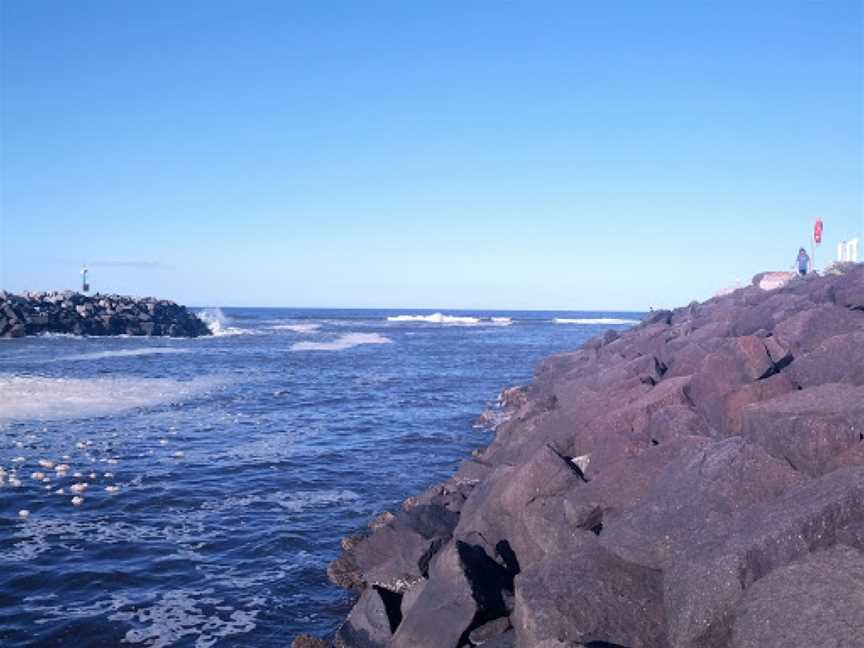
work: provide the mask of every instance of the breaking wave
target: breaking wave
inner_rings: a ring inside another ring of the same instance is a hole
[[[641,320],[612,318],[555,318],[554,321],[557,324],[570,324],[593,325],[632,325],[639,324]]]
[[[47,420],[88,418],[118,413],[130,409],[186,400],[224,383],[224,379],[215,377],[203,377],[189,381],[155,378],[93,378],[87,379],[0,375],[0,422],[15,420]]]
[[[214,336],[229,336],[255,334],[253,330],[236,327],[228,325],[229,319],[220,308],[209,308],[197,313],[198,317],[203,320]]]
[[[388,338],[375,333],[349,333],[338,337],[334,340],[326,342],[309,342],[307,341],[295,343],[290,347],[291,351],[340,351],[357,346],[371,344],[388,344],[393,341]]]
[[[435,324],[472,326],[479,325],[508,326],[512,324],[512,318],[508,317],[494,317],[486,318],[471,316],[459,316],[447,315],[440,313],[435,313],[430,315],[400,315],[387,317],[387,322],[403,323],[414,322]]]
[[[504,322],[510,323],[510,318],[492,318],[488,320],[479,317],[469,316],[459,316],[447,315],[440,313],[436,313],[428,315],[400,315],[387,317],[387,321],[391,322],[402,323],[413,322],[450,325],[475,325],[489,323],[500,325],[506,325]]]

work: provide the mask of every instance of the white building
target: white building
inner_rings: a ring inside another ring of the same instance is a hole
[[[856,238],[848,241],[841,241],[838,245],[838,253],[837,260],[840,262],[857,262],[859,253],[859,240]]]

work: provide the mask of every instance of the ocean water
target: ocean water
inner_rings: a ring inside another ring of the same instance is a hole
[[[555,352],[571,350],[608,328],[625,329],[640,319],[639,313],[537,312],[460,312],[347,310],[229,309],[203,311],[217,336],[199,339],[88,338],[59,336],[0,341],[0,646],[287,646],[296,633],[332,634],[350,608],[352,595],[329,584],[324,570],[338,554],[340,537],[359,531],[372,516],[450,475],[470,450],[488,443],[492,432],[474,427],[474,421],[504,387],[529,381],[536,361]]]

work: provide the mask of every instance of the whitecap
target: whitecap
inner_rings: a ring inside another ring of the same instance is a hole
[[[554,321],[557,324],[570,324],[593,325],[632,325],[639,324],[640,320],[630,319],[608,318],[555,318]]]
[[[513,323],[512,318],[508,317],[492,317],[491,320],[492,324],[498,326],[508,326]]]
[[[131,357],[153,355],[189,353],[190,349],[184,349],[168,347],[157,347],[153,348],[127,349],[123,350],[105,351],[79,354],[64,356],[57,359],[59,360],[94,360],[121,357]]]
[[[439,312],[428,315],[400,315],[387,317],[387,321],[392,322],[419,322],[439,324],[453,324],[472,325],[481,323],[481,319],[477,317],[467,316],[458,316],[446,315]]]
[[[291,351],[339,351],[362,345],[375,344],[390,344],[392,340],[376,333],[349,333],[327,342],[310,342],[306,341],[293,344],[290,348]]]
[[[0,375],[0,422],[7,420],[48,420],[86,418],[113,414],[127,410],[189,399],[224,383],[224,378],[212,376],[198,378],[186,382],[169,379],[106,377],[84,379],[72,378],[54,378],[34,376]]]

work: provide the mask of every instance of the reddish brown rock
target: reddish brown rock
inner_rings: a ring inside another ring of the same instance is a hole
[[[515,580],[515,626],[518,645],[534,646],[545,640],[580,642],[608,642],[636,648],[660,648],[665,646],[664,617],[662,606],[662,578],[659,572],[626,562],[594,544],[584,547],[580,553],[546,559],[524,571]]]
[[[541,361],[533,384],[506,394],[510,418],[496,427],[494,442],[462,463],[454,476],[403,502],[403,510],[381,519],[368,538],[346,542],[346,553],[330,567],[340,581],[367,588],[339,637],[345,646],[458,647],[480,644],[492,648],[580,648],[585,647],[742,648],[799,645],[857,645],[861,643],[858,571],[864,546],[864,312],[864,266],[845,268],[847,275],[796,279],[769,293],[754,285],[698,304],[652,315],[631,330],[599,336],[578,350]],[[843,631],[832,634],[824,629],[840,624]]]
[[[765,402],[747,406],[742,411],[743,435],[779,459],[786,461],[795,469],[812,476],[821,475],[829,468],[835,457],[860,441],[864,430],[864,388],[840,383],[832,383],[800,391],[794,391]]]
[[[825,551],[816,553],[771,573],[748,589],[737,609],[731,644],[732,648],[786,648],[790,646],[819,646],[825,648],[843,648],[864,645],[864,556],[851,548],[839,545]]]

